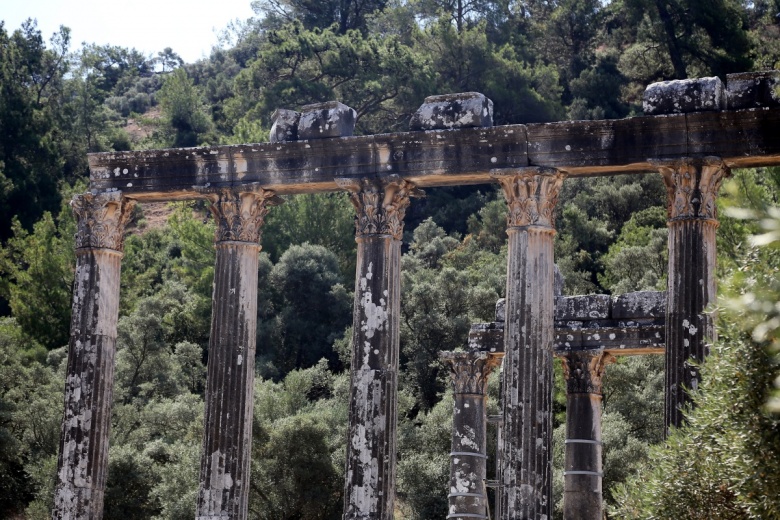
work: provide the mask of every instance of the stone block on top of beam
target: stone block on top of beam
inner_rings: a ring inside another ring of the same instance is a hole
[[[666,81],[654,83],[646,87],[643,96],[643,110],[646,115],[676,114],[692,112],[713,111],[718,111],[726,108],[726,91],[719,77],[706,77],[691,79]]]
[[[300,115],[298,119],[297,138],[301,140],[314,140],[319,139],[349,137],[353,135],[357,118],[357,114],[355,110],[337,101],[331,101],[323,103],[312,104],[302,107]]]
[[[426,97],[422,106],[413,114],[410,123],[410,130],[424,130],[451,129],[475,127],[493,127],[493,104],[491,100],[478,92],[460,93],[432,96]]]
[[[745,109],[761,107],[780,107],[780,71],[776,70],[727,74],[726,93],[728,108],[732,110]]]

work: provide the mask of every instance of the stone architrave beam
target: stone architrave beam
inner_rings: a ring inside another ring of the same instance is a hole
[[[65,407],[60,440],[57,475],[52,519],[99,520],[103,515],[103,503],[107,474],[110,424],[114,377],[114,362],[116,345],[121,263],[125,227],[131,216],[135,203],[123,197],[120,192],[95,195],[89,193],[75,196],[71,204],[77,219],[76,262],[71,324],[65,387]]]
[[[348,191],[357,212],[356,224],[357,262],[353,323],[351,380],[345,477],[344,520],[392,520],[394,512],[397,412],[397,382],[399,357],[400,275],[401,242],[404,216],[411,197],[421,195],[414,185],[396,176],[390,179],[337,179],[339,186]]]
[[[502,408],[503,416],[503,444],[501,454],[501,520],[552,518],[552,424],[554,305],[554,270],[553,249],[555,205],[564,179],[564,173],[548,168],[522,168],[496,171],[491,173],[502,186],[509,210],[507,219],[508,255],[504,347]]]
[[[486,432],[487,419],[486,410],[488,377],[494,368],[500,364],[502,357],[483,352],[440,352],[439,356],[442,361],[449,365],[454,391],[451,461],[448,520],[487,519],[488,506],[486,488],[487,437]]]
[[[215,241],[216,257],[205,408],[204,426],[196,520],[243,520],[247,519],[251,454],[254,372],[257,308],[258,258],[261,229],[270,206],[279,203],[274,193],[257,186],[244,186],[241,191],[232,189],[206,189],[201,194],[211,202],[210,209],[216,221]]]
[[[573,176],[643,173],[655,171],[647,157],[679,158],[693,156],[718,155],[731,168],[777,165],[780,161],[780,108],[764,108],[636,117],[617,120],[577,121],[448,130],[415,131],[391,134],[193,148],[90,154],[90,189],[101,191],[119,190],[140,201],[188,199],[198,196],[193,186],[231,186],[255,182],[280,194],[338,191],[335,178],[387,177],[397,174],[420,187],[490,183],[490,169],[541,166],[558,168]],[[287,140],[287,132],[278,126],[273,140]]]
[[[696,389],[699,381],[699,372],[696,364],[704,360],[709,350],[708,342],[716,339],[713,318],[706,310],[716,299],[716,230],[718,226],[716,210],[716,198],[722,181],[730,171],[719,157],[704,157],[654,161],[663,178],[667,191],[669,237],[668,241],[669,259],[666,321],[665,406],[665,428],[680,426],[684,420],[684,407],[691,401],[685,389]]]
[[[597,520],[603,518],[602,478],[603,480],[601,424],[602,378],[606,364],[616,361],[614,357],[601,351],[581,351],[566,353],[562,358],[567,391],[565,458],[564,477],[564,520]]]

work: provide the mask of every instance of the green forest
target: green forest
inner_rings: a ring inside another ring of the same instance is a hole
[[[171,47],[147,56],[134,49],[72,42],[68,28],[43,36],[32,19],[17,28],[0,23],[0,518],[49,519],[60,430],[75,259],[75,219],[68,205],[73,194],[87,190],[87,153],[267,141],[274,110],[336,99],[357,110],[356,135],[407,131],[411,116],[427,95],[477,91],[494,101],[494,124],[631,117],[642,114],[642,92],[651,82],[780,68],[780,0],[255,0],[253,18],[233,21],[207,59],[185,64]],[[623,358],[606,370],[604,399],[604,492],[609,518],[684,519],[780,519],[780,168],[735,169],[719,194],[717,339],[685,425],[663,440],[663,356]],[[259,262],[259,292],[250,518],[269,520],[325,520],[341,518],[355,258],[354,211],[345,193],[292,196],[268,214]],[[105,519],[192,519],[195,511],[214,267],[214,223],[202,202],[138,205],[125,243]],[[491,321],[506,284],[506,205],[496,185],[433,188],[407,210],[402,267],[397,519],[424,520],[446,517],[452,406],[448,371],[437,359],[438,351],[464,348],[471,323]],[[555,253],[568,295],[666,289],[666,193],[660,174],[566,180],[557,207]],[[561,515],[565,392],[556,362],[555,502]],[[491,381],[489,413],[497,413],[498,383]]]

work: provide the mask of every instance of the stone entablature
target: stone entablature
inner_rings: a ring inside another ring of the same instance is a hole
[[[717,155],[731,168],[780,165],[780,107],[736,111],[704,112],[595,121],[567,121],[552,123],[441,130],[297,141],[161,150],[90,154],[90,188],[99,191],[121,190],[128,196],[142,201],[171,200],[197,197],[193,186],[228,186],[256,182],[280,194],[305,193],[339,190],[334,178],[384,177],[395,173],[421,187],[494,182],[489,170],[533,166],[554,167],[566,172],[569,176],[644,173],[656,170],[648,159]]]
[[[603,350],[614,355],[630,355],[659,354],[664,352],[666,291],[642,291],[615,296],[606,295],[560,296],[555,298],[555,329],[554,350],[555,356],[561,356],[568,352],[580,350]],[[504,300],[500,299],[496,307],[496,322],[473,324],[469,334],[469,349],[482,350],[500,354],[504,347]]]

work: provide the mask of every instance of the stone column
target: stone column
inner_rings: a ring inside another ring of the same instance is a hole
[[[689,158],[655,161],[667,188],[669,238],[668,290],[666,318],[665,424],[667,433],[670,426],[680,426],[683,422],[683,410],[690,399],[684,389],[697,389],[700,371],[688,361],[702,362],[709,350],[707,342],[715,338],[713,317],[703,312],[716,298],[716,230],[718,226],[715,201],[722,179],[730,173],[720,158],[707,157],[700,159]]]
[[[487,419],[486,410],[488,377],[494,367],[500,364],[501,358],[493,354],[471,351],[473,352],[440,352],[439,358],[449,364],[453,380],[454,400],[452,438],[450,490],[448,495],[449,505],[447,519],[462,520],[488,518],[487,513],[486,477],[487,445],[486,433]]]
[[[401,242],[404,216],[410,197],[417,194],[414,185],[394,176],[385,180],[373,179],[336,179],[337,184],[350,192],[350,198],[357,211],[356,228],[357,266],[353,320],[351,383],[345,477],[344,520],[392,520],[395,489],[397,400],[397,377],[399,350],[400,279]]]
[[[566,435],[564,481],[564,520],[599,520],[603,518],[602,494],[602,451],[601,426],[602,378],[606,365],[615,361],[614,357],[602,351],[574,351],[566,354],[562,359],[567,391]]]
[[[257,310],[258,255],[262,224],[270,206],[278,202],[273,193],[256,186],[246,186],[241,188],[205,189],[201,193],[211,201],[210,209],[216,221],[216,256],[205,406],[204,429],[196,520],[247,519],[252,433],[253,391]]]
[[[501,494],[501,520],[552,518],[552,419],[554,312],[554,264],[553,259],[554,211],[564,174],[552,168],[531,167],[492,171],[491,175],[501,184],[509,206],[508,223],[508,255],[502,401],[503,431]]]
[[[135,203],[125,198],[118,191],[96,195],[87,193],[73,197],[71,204],[77,219],[76,252],[76,265],[65,390],[65,407],[61,433],[57,477],[52,518],[60,520],[102,519],[108,460],[109,435],[113,389],[115,348],[116,344],[123,234]]]

